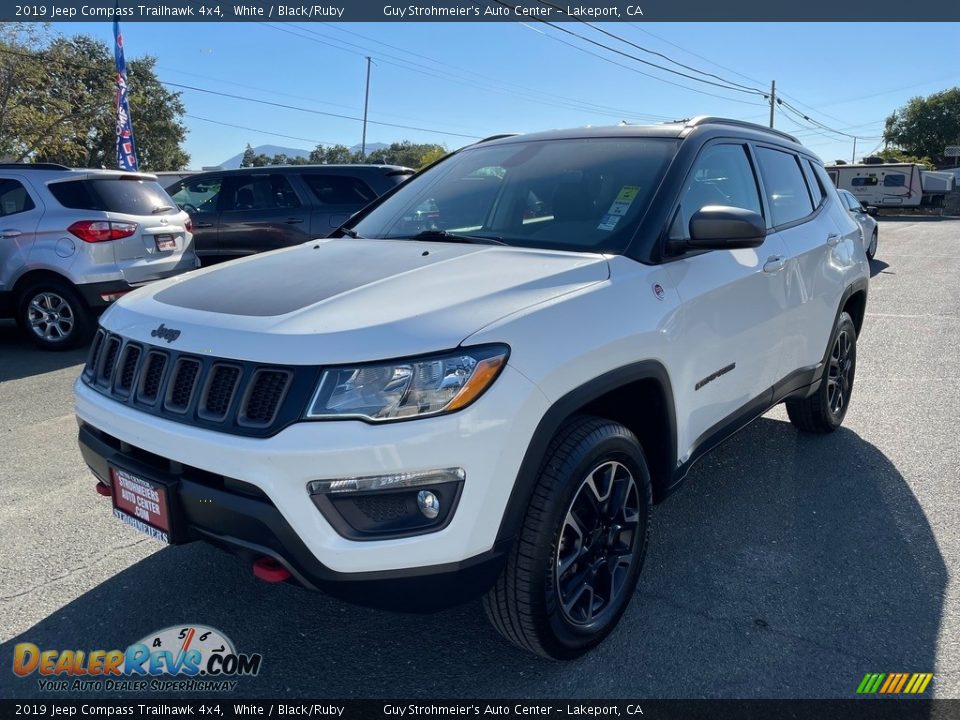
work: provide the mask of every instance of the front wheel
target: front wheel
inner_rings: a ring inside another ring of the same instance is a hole
[[[18,311],[18,321],[33,343],[44,350],[66,350],[80,346],[89,339],[94,327],[93,315],[83,300],[70,284],[65,281],[49,278],[31,284],[19,294]]]
[[[841,311],[831,336],[830,347],[818,390],[812,395],[804,399],[785,402],[788,416],[795,426],[802,431],[822,434],[832,432],[842,424],[852,395],[856,366],[856,329],[850,314]]]
[[[511,642],[542,657],[560,660],[576,658],[598,644],[614,629],[635,591],[647,547],[652,503],[651,479],[642,448],[631,431],[617,422],[579,415],[566,423],[551,442],[518,538],[499,579],[484,599],[485,610],[494,627]]]

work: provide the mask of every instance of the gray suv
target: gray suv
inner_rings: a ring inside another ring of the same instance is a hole
[[[206,172],[167,185],[167,190],[179,206],[190,214],[194,224],[196,251],[205,264],[298,244],[329,235],[358,211],[414,174],[411,168],[389,165],[352,164],[337,165],[270,166]]]
[[[178,208],[152,175],[108,170],[72,169],[56,164],[0,164],[0,317],[13,317],[36,345],[47,350],[71,349],[86,342],[96,327],[95,316],[122,295],[138,286],[199,267],[193,248],[192,229],[189,215]]]

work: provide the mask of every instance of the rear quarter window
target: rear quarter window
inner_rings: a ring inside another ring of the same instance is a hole
[[[61,205],[67,208],[85,210],[95,210],[135,215],[151,215],[174,214],[179,212],[177,206],[163,188],[155,181],[132,179],[105,178],[73,180],[51,183],[48,187],[51,193]]]

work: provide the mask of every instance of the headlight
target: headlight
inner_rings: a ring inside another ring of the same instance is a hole
[[[379,421],[436,415],[461,409],[476,400],[494,381],[506,363],[509,350],[504,344],[469,348],[434,356],[325,370],[305,416],[310,419],[358,418]]]

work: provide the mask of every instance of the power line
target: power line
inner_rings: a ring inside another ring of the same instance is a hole
[[[326,35],[302,26],[292,25],[295,29],[317,37],[311,37],[286,28],[268,23],[262,23],[269,27],[303,39],[361,56],[372,55],[380,63],[433,78],[520,99],[532,103],[574,110],[594,115],[599,114],[618,118],[631,117],[660,121],[670,119],[666,116],[643,114],[614,107],[606,106],[547,93],[511,83],[502,83],[495,85],[464,77],[448,70],[431,67],[392,54],[376,51],[360,45]],[[449,67],[457,67],[419,54],[414,54],[431,62]],[[505,84],[523,89],[523,94],[501,87]],[[461,69],[461,71],[475,75],[482,80],[487,79],[484,75]],[[359,49],[359,51],[339,46],[343,44]]]
[[[167,81],[157,78],[158,82],[166,86],[249,102],[318,115],[362,122],[362,118],[344,114],[318,110],[289,104],[282,103],[189,85]],[[483,136],[459,133],[430,128],[392,123],[382,121],[368,120],[369,124],[377,125],[465,138],[473,140],[479,139]],[[0,48],[0,52],[35,59],[39,59],[47,53],[28,53],[7,48]],[[69,63],[77,67],[84,67],[100,72],[102,68],[69,59]]]
[[[721,95],[694,88],[656,76],[633,67],[625,65],[610,58],[577,45],[562,38],[541,31],[525,22],[518,23],[546,38],[560,43],[613,65],[666,84],[707,96],[714,97],[730,102],[755,106],[761,106],[762,104]]]
[[[279,133],[269,130],[244,126],[213,119],[187,113],[184,116],[192,119],[223,126],[243,130],[280,137],[284,138],[312,143],[316,145],[335,145],[335,143],[290,135]]]

